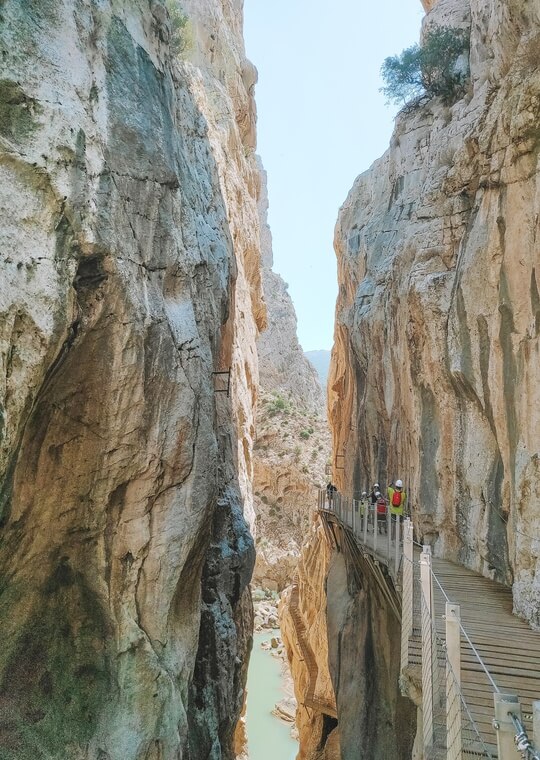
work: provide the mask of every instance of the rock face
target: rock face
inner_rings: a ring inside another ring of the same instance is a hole
[[[303,548],[294,585],[284,593],[280,608],[280,622],[294,682],[298,706],[296,719],[299,735],[301,760],[353,760],[360,755],[367,760],[384,760],[390,756],[406,760],[411,757],[416,730],[416,708],[409,700],[401,696],[398,685],[400,662],[400,629],[399,620],[368,564],[360,559],[353,573],[348,565],[343,552],[329,547],[322,527],[316,526]]]
[[[325,418],[315,412],[310,413],[293,397],[285,397],[278,394],[261,394],[257,413],[257,437],[254,454],[254,496],[256,516],[257,557],[254,575],[254,584],[280,592],[291,582],[298,560],[302,544],[308,534],[316,498],[317,488],[324,484],[325,469],[330,449],[330,435]]]
[[[344,454],[345,470],[337,472],[339,484],[346,493],[357,492],[377,478],[382,483],[401,476],[409,490],[417,535],[434,544],[435,551],[513,586],[516,611],[540,627],[540,562],[538,553],[540,478],[540,355],[540,261],[538,255],[540,77],[539,72],[540,7],[536,1],[439,0],[425,22],[471,26],[471,81],[468,96],[449,107],[436,100],[398,117],[389,151],[358,179],[341,209],[335,235],[340,285],[329,400],[335,454]]]
[[[302,553],[293,585],[283,594],[280,606],[280,625],[293,679],[297,703],[296,724],[299,736],[299,760],[337,760],[341,758],[336,716],[336,705],[328,661],[329,646],[327,629],[325,579],[330,561],[330,555],[321,527],[314,526],[302,549]]]
[[[353,760],[358,757],[358,748],[364,760],[384,760],[391,757],[407,760],[411,757],[416,727],[416,708],[409,700],[401,696],[398,684],[400,664],[400,627],[398,619],[385,598],[367,563],[361,562],[357,577],[349,572],[343,553],[333,552],[326,582],[329,658],[329,667],[336,696],[341,746],[341,760]]]
[[[309,528],[311,511],[316,498],[316,486],[324,484],[326,464],[329,458],[330,439],[322,390],[315,371],[304,355],[298,341],[296,315],[285,283],[281,277],[272,271],[273,259],[271,234],[267,219],[268,203],[265,171],[260,165],[262,184],[259,203],[262,255],[262,278],[268,313],[268,325],[257,341],[260,376],[260,395],[257,413],[257,437],[254,455],[254,496],[256,517],[257,559],[254,575],[254,584],[280,592],[291,581],[297,564],[301,546]]]
[[[232,757],[233,732],[242,706],[246,656],[250,645],[252,609],[247,587],[254,559],[253,544],[242,512],[251,510],[253,407],[257,389],[256,335],[266,319],[260,281],[257,200],[259,178],[254,156],[254,70],[243,54],[241,0],[184,2],[188,61],[172,60],[168,13],[156,0],[91,4],[78,0],[22,4],[9,0],[2,2],[0,100],[0,435],[1,571],[0,742],[5,760],[36,757],[113,760]],[[227,378],[212,373],[231,367],[231,395],[215,392]]]

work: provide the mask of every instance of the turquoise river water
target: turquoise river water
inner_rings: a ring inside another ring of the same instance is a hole
[[[298,751],[298,744],[290,735],[290,725],[283,722],[271,713],[273,708],[284,696],[281,678],[281,662],[268,651],[261,649],[261,643],[273,636],[271,630],[263,633],[254,634],[253,650],[250,661],[247,687],[248,691],[246,721],[248,740],[249,760],[294,760]]]

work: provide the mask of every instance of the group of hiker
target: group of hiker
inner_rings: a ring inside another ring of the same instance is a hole
[[[407,493],[400,478],[388,485],[386,492],[386,496],[384,496],[379,483],[374,483],[371,492],[363,491],[359,503],[360,516],[363,516],[367,507],[369,515],[369,506],[370,504],[377,516],[377,527],[379,533],[387,533],[388,526],[387,515],[389,513],[393,521],[397,520],[397,516],[402,516],[406,513],[407,497]],[[337,489],[330,481],[327,486],[327,498],[330,508],[334,500]]]

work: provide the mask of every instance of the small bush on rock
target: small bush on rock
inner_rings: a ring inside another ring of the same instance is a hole
[[[470,36],[468,31],[447,27],[435,27],[426,33],[422,46],[415,45],[404,50],[400,55],[386,58],[381,69],[381,74],[385,82],[382,91],[390,102],[407,104],[415,100],[419,102],[424,98],[440,96],[446,104],[450,104],[463,95],[469,75],[468,58]]]
[[[274,416],[279,413],[288,414],[290,413],[291,409],[289,402],[282,396],[278,394],[276,394],[269,403],[268,409],[270,416]]]
[[[187,44],[187,31],[188,17],[182,10],[179,4],[178,0],[166,0],[166,6],[169,13],[171,29],[170,49],[173,55],[180,55],[186,50]]]

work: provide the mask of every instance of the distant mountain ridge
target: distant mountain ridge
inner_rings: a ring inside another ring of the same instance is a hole
[[[304,352],[305,357],[309,360],[314,367],[318,375],[321,384],[326,391],[326,389],[331,355],[331,351],[327,350],[312,350]]]

